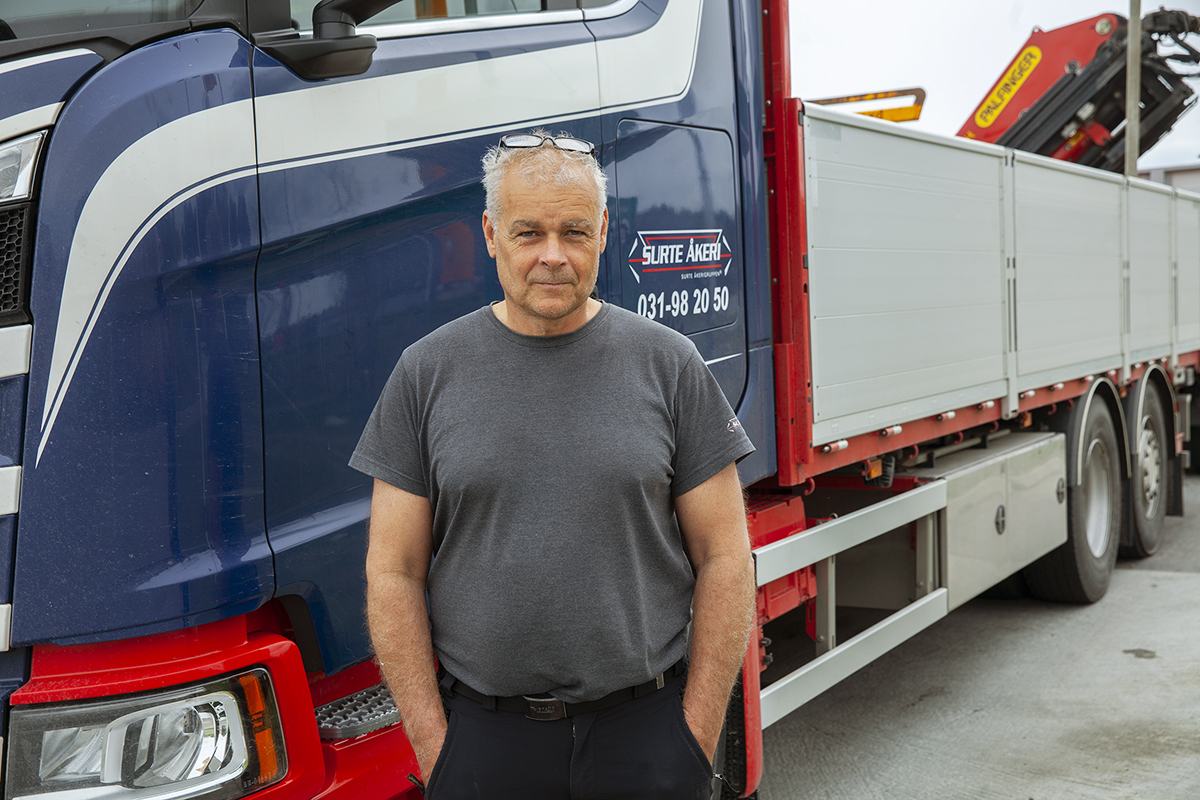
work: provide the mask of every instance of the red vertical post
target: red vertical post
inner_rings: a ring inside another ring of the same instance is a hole
[[[799,100],[790,97],[790,57],[788,37],[788,4],[779,0],[766,0],[763,11],[763,35],[766,117],[764,140],[768,193],[768,213],[772,259],[772,303],[775,349],[778,473],[779,485],[792,486],[803,482],[803,468],[811,459],[811,377],[808,338],[808,284],[806,264],[805,185],[803,144],[799,120],[802,107]]]
[[[761,625],[756,622],[744,659],[742,672],[743,688],[742,696],[744,719],[746,783],[743,797],[755,791],[761,780],[764,766],[763,757],[760,697],[761,688],[760,675],[762,660],[759,647],[763,636]]]
[[[764,152],[767,181],[768,219],[771,253],[773,333],[775,345],[778,481],[783,486],[798,485],[802,479],[802,464],[809,462],[811,451],[811,399],[807,328],[808,315],[804,217],[804,177],[802,139],[799,125],[800,101],[790,98],[790,61],[787,0],[764,0],[762,15],[764,94]],[[743,797],[756,791],[763,773],[762,724],[760,700],[762,660],[759,647],[763,636],[760,619],[745,653],[742,672],[746,778]],[[798,509],[803,520],[803,504]]]

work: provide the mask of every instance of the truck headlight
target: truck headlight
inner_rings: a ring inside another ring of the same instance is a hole
[[[200,797],[215,800],[235,798],[282,779],[287,772],[286,751],[269,675],[261,668],[198,686],[109,700],[13,708],[10,720],[6,799],[37,797],[41,800],[177,800]]]
[[[33,175],[39,151],[45,135],[43,131],[0,144],[0,201],[27,199],[31,196]]]

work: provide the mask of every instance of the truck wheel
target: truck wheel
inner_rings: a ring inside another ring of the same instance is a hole
[[[1034,596],[1058,602],[1093,603],[1106,593],[1115,564],[1123,509],[1119,446],[1115,426],[1107,406],[1099,397],[1093,399],[1078,436],[1068,436],[1068,444],[1072,451],[1069,458],[1080,452],[1082,460],[1077,466],[1081,485],[1068,487],[1068,541],[1027,568],[1023,574]],[[1071,442],[1084,441],[1080,451]]]
[[[1132,544],[1122,548],[1122,555],[1137,558],[1144,558],[1156,552],[1162,543],[1166,504],[1168,457],[1166,430],[1161,394],[1154,384],[1150,383],[1147,387],[1140,419],[1134,419],[1131,439],[1132,473],[1127,514],[1133,540]]]

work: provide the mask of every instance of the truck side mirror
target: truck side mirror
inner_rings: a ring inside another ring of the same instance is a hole
[[[322,0],[313,8],[313,35],[310,40],[296,35],[286,39],[259,43],[261,49],[287,66],[303,78],[313,80],[362,74],[370,67],[377,44],[375,37],[367,34],[358,35],[355,31],[356,26],[394,4],[400,0]]]

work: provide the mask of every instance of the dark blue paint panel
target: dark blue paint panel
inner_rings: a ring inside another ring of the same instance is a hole
[[[481,170],[480,159],[485,148],[495,142],[489,137],[485,139],[466,139],[435,145],[364,156],[348,156],[339,160],[262,173],[260,177],[263,196],[269,200],[262,207],[262,237],[268,256],[294,257],[289,251],[298,239],[306,239],[316,231],[327,231],[329,236],[340,237],[346,229],[370,237],[374,226],[386,225],[398,206],[415,204],[450,195],[478,193]],[[483,211],[481,199],[477,210]]]
[[[736,145],[740,166],[741,202],[746,271],[746,316],[747,336],[751,350],[770,343],[772,335],[771,294],[767,191],[763,131],[764,83],[762,76],[761,19],[758,3],[734,3],[731,21],[733,35],[735,106],[737,114]],[[773,410],[773,372],[765,377],[771,390]],[[776,473],[775,461],[772,457],[769,474]],[[767,424],[774,426],[774,410]]]
[[[748,485],[777,472],[777,448],[775,410],[773,346],[768,344],[759,348],[751,349],[748,354],[749,369],[746,390],[738,410],[739,419],[757,450],[738,464],[739,477],[743,485]]]
[[[272,545],[280,552],[277,595],[292,594],[302,597],[308,607],[322,650],[323,661],[327,670],[335,670],[362,660],[370,650],[370,641],[363,613],[365,606],[365,584],[362,579],[366,556],[367,530],[370,502],[368,485],[358,498],[326,510],[318,516],[272,530]],[[319,572],[303,565],[321,564]]]
[[[745,301],[745,321],[749,352],[749,371],[746,391],[738,409],[739,417],[756,447],[756,452],[739,464],[739,476],[745,485],[778,473],[776,432],[775,381],[772,335],[772,314],[767,192],[763,138],[764,81],[762,77],[761,12],[756,3],[734,3],[730,22],[733,38],[733,69],[737,118],[736,139],[739,164],[746,288]]]
[[[310,234],[295,246],[276,246],[264,252],[258,274],[266,442],[268,526],[272,530],[356,497],[369,487],[366,477],[345,466],[372,408],[403,348],[438,326],[502,296],[481,232],[482,190],[474,187],[405,204],[395,197],[396,208],[350,223]],[[284,581],[287,557],[279,551],[277,565]]]
[[[15,543],[17,517],[13,515],[0,516],[0,603],[11,603],[12,597],[12,571]]]
[[[76,369],[40,462],[35,434],[26,437],[14,584],[13,641],[22,644],[50,641],[69,643],[146,634],[199,624],[252,610],[270,597],[274,587],[263,512],[261,398],[253,269],[259,246],[257,180],[252,176],[222,183],[181,202],[147,231],[112,287]],[[100,70],[64,108],[46,162],[31,298],[35,323],[26,428],[39,431],[67,258],[76,219],[99,173],[129,144],[169,120],[249,97],[249,45],[233,33],[214,31],[157,43],[123,57]]]
[[[36,64],[0,73],[0,116],[9,117],[37,108],[62,102],[69,96],[74,86],[90,71],[103,61],[99,55],[89,52],[66,58]]]
[[[15,465],[20,463],[20,454],[22,443],[27,378],[22,375],[0,380],[0,467]]]

